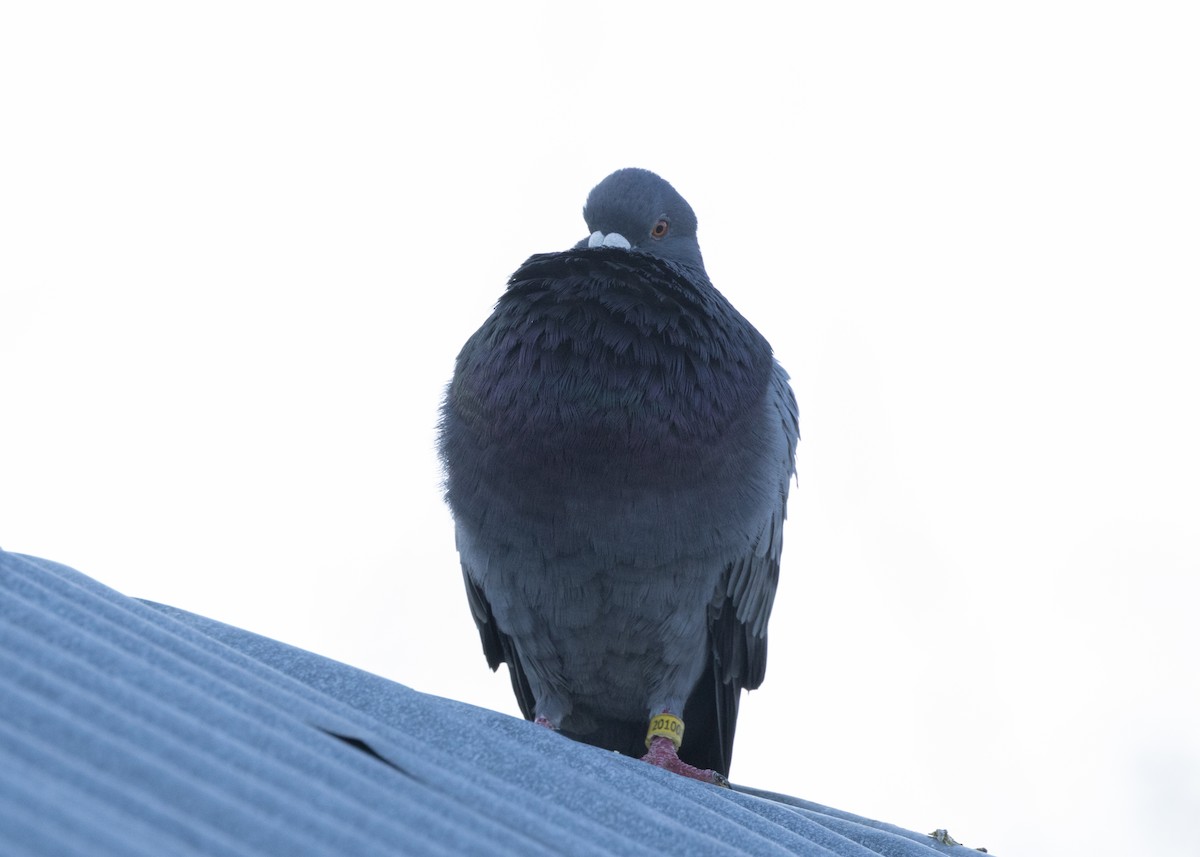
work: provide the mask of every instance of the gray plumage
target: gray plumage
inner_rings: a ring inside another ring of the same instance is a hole
[[[708,281],[696,237],[696,219],[689,205],[667,182],[646,170],[628,169],[611,174],[590,193],[583,213],[592,235],[565,252],[531,256],[512,277],[494,312],[460,352],[442,410],[439,446],[468,596],[490,666],[506,661],[523,714],[548,722],[574,738],[640,756],[649,716],[665,711],[681,714],[687,728],[679,757],[697,767],[728,773],[740,690],[759,686],[765,671],[768,620],[777,583],[785,509],[798,435],[795,398],[766,341]]]

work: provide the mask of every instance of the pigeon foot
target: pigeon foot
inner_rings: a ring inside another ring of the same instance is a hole
[[[558,731],[558,727],[551,721],[543,715],[538,715],[533,722],[537,725],[547,728],[553,731]]]
[[[641,759],[645,762],[683,776],[709,783],[729,789],[728,779],[717,771],[700,769],[685,762],[679,758],[674,742],[668,737],[658,736],[651,739],[649,750]]]

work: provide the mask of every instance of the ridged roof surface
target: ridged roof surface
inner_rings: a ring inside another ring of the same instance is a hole
[[[78,572],[53,562],[0,551],[0,852],[8,857],[27,855],[172,855],[555,855],[921,855],[977,852],[801,800],[744,789],[726,790],[684,779],[631,759],[574,742],[512,717],[424,694],[354,668],[194,614],[129,598]]]

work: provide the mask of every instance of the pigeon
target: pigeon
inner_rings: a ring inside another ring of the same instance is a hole
[[[523,716],[577,740],[636,757],[684,776],[727,786],[741,690],[758,688],[765,675],[768,623],[778,579],[785,512],[799,434],[796,398],[766,339],[710,284],[698,245],[696,215],[671,184],[646,169],[628,168],[610,174],[589,193],[583,213],[590,235],[567,251],[532,255],[511,277],[492,314],[461,348],[442,406],[437,440],[468,600],[490,668],[506,663]]]

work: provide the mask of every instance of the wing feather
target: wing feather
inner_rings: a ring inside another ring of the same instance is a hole
[[[535,718],[535,699],[529,684],[526,672],[511,637],[501,631],[496,623],[491,607],[482,590],[473,580],[467,565],[463,562],[462,570],[471,612],[478,628],[485,656],[490,668],[495,672],[501,663],[507,663],[514,692],[523,715],[528,721]]]
[[[725,764],[722,773],[727,773],[732,750],[740,691],[759,687],[765,675],[767,651],[767,626],[777,586],[782,545],[782,532],[790,483],[795,474],[795,450],[799,438],[797,405],[787,380],[788,374],[776,363],[768,392],[772,414],[778,417],[780,459],[778,499],[750,552],[729,565],[725,578],[709,610],[709,623],[714,667],[712,686],[703,678],[692,698],[712,695],[717,717],[717,740]]]

